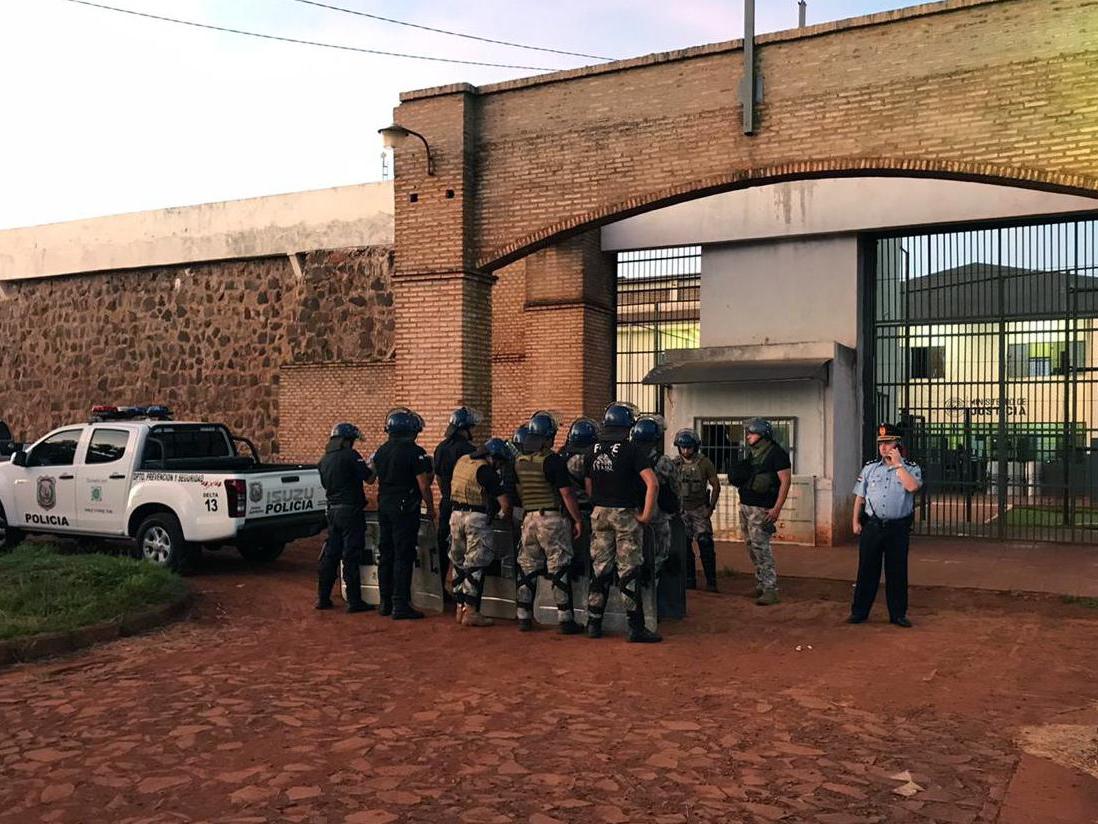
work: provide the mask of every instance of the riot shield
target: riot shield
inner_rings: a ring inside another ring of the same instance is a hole
[[[686,572],[687,566],[692,560],[689,551],[689,537],[681,520],[673,516],[670,520],[671,532],[671,542],[670,557],[662,570],[657,570],[657,598],[658,616],[660,620],[685,618],[687,605]]]
[[[644,538],[644,583],[641,588],[641,600],[644,612],[646,628],[654,632],[658,629],[658,616],[654,581],[653,539],[652,530],[646,525],[643,530]],[[602,626],[604,632],[619,632],[623,633],[628,631],[628,619],[624,603],[615,579],[608,595],[604,611]],[[589,543],[588,537],[587,548],[587,573],[579,580],[573,582],[573,596],[575,607],[575,621],[586,626],[588,618],[587,603],[591,571]],[[542,589],[539,583],[539,594]],[[555,604],[553,610],[555,616]]]
[[[495,556],[485,575],[484,587],[481,602],[481,613],[488,617],[515,620],[517,616],[516,599],[517,595],[516,556],[516,533],[509,524],[497,519],[491,525]]]
[[[434,524],[424,517],[420,522],[417,544],[417,553],[413,571],[411,593],[413,605],[420,609],[435,612],[443,612],[442,585],[437,552],[437,541]],[[377,512],[367,512],[365,547],[361,572],[361,583],[362,597],[368,604],[380,605],[380,593],[378,581],[378,556],[380,540]],[[346,601],[346,590],[341,576],[341,593]]]
[[[437,530],[435,524],[427,518],[421,518],[417,542],[417,554],[413,571],[411,600],[415,608],[440,614],[444,609],[443,588],[438,552]]]

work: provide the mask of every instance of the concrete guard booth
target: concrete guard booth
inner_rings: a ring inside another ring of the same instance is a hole
[[[859,454],[857,427],[836,425],[836,420],[853,421],[857,415],[856,351],[833,341],[697,348],[673,351],[644,377],[644,383],[667,386],[665,413],[670,434],[681,428],[705,428],[707,420],[722,419],[724,444],[719,433],[705,432],[708,451],[725,483],[713,523],[718,538],[738,538],[738,496],[735,488],[727,485],[727,465],[735,456],[742,441],[742,421],[753,416],[760,409],[774,410],[777,440],[791,450],[794,477],[775,539],[790,543],[824,546],[832,542],[831,525],[850,520],[851,501],[845,481],[856,468],[850,456]]]

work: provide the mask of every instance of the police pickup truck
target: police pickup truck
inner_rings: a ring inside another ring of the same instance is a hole
[[[176,570],[185,569],[201,549],[234,545],[245,559],[267,563],[279,557],[288,541],[320,533],[325,523],[325,496],[316,466],[263,464],[252,442],[234,435],[223,424],[172,421],[166,407],[94,407],[89,423],[60,427],[24,449],[14,451],[8,462],[0,463],[0,548],[11,548],[30,533],[105,539],[133,539],[145,559]],[[237,444],[246,445],[248,454],[241,454]]]

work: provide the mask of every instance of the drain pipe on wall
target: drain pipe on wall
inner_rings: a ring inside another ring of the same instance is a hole
[[[798,5],[799,17],[798,28],[804,28],[807,24],[807,0],[798,0]]]
[[[756,72],[754,51],[755,47],[755,0],[744,0],[744,25],[743,48],[744,65],[741,89],[741,97],[743,109],[743,134],[748,135],[753,135],[755,131]]]

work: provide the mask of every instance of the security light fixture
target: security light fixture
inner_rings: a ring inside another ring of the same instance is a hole
[[[433,159],[429,144],[422,134],[394,123],[379,130],[385,147],[395,149],[410,136],[417,137],[423,144],[426,150],[427,166],[427,172],[428,176],[434,176],[435,172]]]

